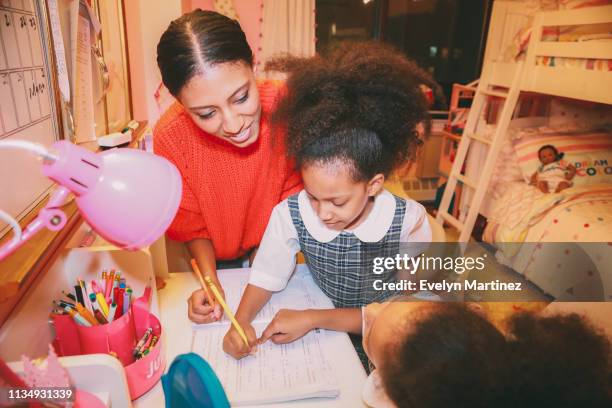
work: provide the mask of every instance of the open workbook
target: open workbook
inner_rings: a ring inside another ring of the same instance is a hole
[[[325,350],[327,339],[324,331],[316,330],[289,344],[277,345],[269,341],[259,346],[256,354],[237,361],[222,350],[222,340],[230,325],[229,320],[225,318],[219,322],[206,325],[194,325],[192,351],[202,356],[210,364],[221,381],[232,406],[272,403],[318,397],[338,397],[339,387]],[[333,308],[331,301],[318,288],[307,271],[298,269],[284,290],[275,294],[252,323],[259,336],[280,308],[294,309]],[[248,281],[248,270],[237,270],[222,274],[220,280],[225,292],[228,305],[235,311]]]

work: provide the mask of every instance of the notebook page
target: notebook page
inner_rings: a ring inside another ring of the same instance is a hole
[[[339,388],[324,349],[326,336],[324,331],[316,330],[289,344],[277,345],[269,341],[259,347],[256,354],[237,361],[225,353],[221,346],[223,337],[227,331],[227,326],[210,326],[204,330],[194,330],[192,351],[202,356],[211,365],[223,386],[232,406],[256,404],[263,404],[317,397],[338,397]],[[254,326],[259,335],[266,325],[261,323]]]
[[[323,293],[318,287],[305,267],[298,267],[298,268],[288,283],[287,287],[282,291],[274,293],[269,302],[260,311],[254,319],[253,324],[266,322],[270,322],[277,312],[283,308],[296,310],[315,309],[324,309],[333,308],[333,304]],[[225,292],[226,302],[232,312],[236,313],[242,295],[248,283],[249,269],[243,269],[221,274],[219,278]],[[207,324],[192,324],[195,329],[202,329],[216,325],[228,325],[230,322],[225,313],[221,321]]]

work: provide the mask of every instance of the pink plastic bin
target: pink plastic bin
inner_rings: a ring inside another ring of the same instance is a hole
[[[161,339],[162,329],[159,321],[155,315],[149,313],[146,300],[142,297],[135,301],[127,314],[109,324],[87,327],[78,325],[67,315],[54,316],[53,321],[56,333],[54,344],[56,352],[61,356],[115,352],[125,369],[131,400],[136,399],[154,386],[159,380],[165,369],[165,361],[162,351],[162,343]],[[151,350],[148,355],[138,360],[134,359],[132,352],[137,342],[149,326],[153,329],[153,334],[159,337],[159,341]]]

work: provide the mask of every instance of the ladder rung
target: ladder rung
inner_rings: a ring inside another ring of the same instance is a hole
[[[507,98],[508,96],[508,94],[504,92],[493,91],[487,90],[483,90],[482,93],[489,96],[493,96],[503,98]]]
[[[463,175],[454,175],[455,178],[464,184],[475,189],[477,188],[477,183]]]
[[[475,140],[484,144],[491,145],[491,140],[487,139],[482,136],[475,134],[471,134],[473,135],[469,135],[469,137]]]
[[[464,228],[464,224],[462,223],[457,219],[448,213],[446,212],[441,212],[440,215],[444,220],[448,222],[454,227],[458,230],[460,231]]]

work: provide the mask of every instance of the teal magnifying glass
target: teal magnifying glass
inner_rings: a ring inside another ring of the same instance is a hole
[[[162,376],[162,383],[166,401],[165,408],[172,408],[177,407],[186,408],[196,407],[207,408],[230,408],[229,402],[222,385],[210,365],[200,356],[194,353],[181,354],[175,358],[166,374]]]

